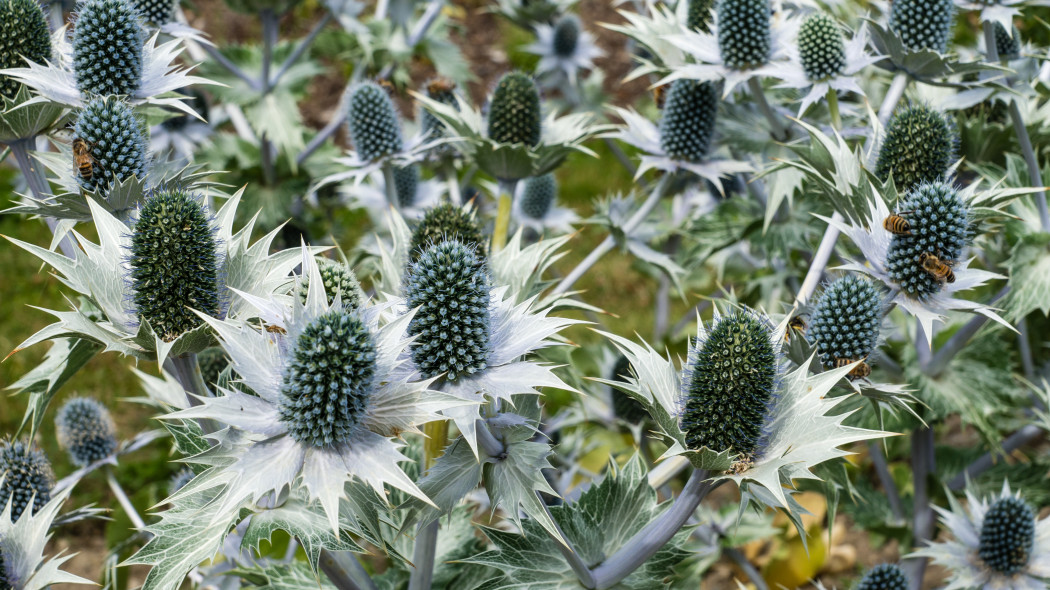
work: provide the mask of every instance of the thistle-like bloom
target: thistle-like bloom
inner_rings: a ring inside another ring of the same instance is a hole
[[[173,0],[132,0],[134,7],[138,13],[145,22],[160,26],[166,25],[174,20],[175,8],[177,3]]]
[[[594,36],[583,29],[579,18],[574,15],[562,16],[554,25],[540,24],[536,28],[537,41],[527,46],[525,50],[540,56],[540,60],[536,67],[537,74],[559,73],[571,84],[575,84],[579,71],[592,69],[594,64],[593,60],[605,54],[596,46]]]
[[[506,74],[498,81],[489,105],[488,136],[492,141],[502,144],[522,144],[533,147],[539,143],[541,134],[541,118],[539,93],[532,78],[521,72],[511,72]]]
[[[1016,494],[1011,492],[1008,482],[1004,482],[1003,489],[997,497],[978,499],[972,491],[967,491],[968,510],[964,509],[954,497],[950,497],[950,510],[935,507],[941,517],[941,521],[954,537],[953,541],[934,543],[917,551],[915,555],[929,558],[949,571],[950,577],[945,590],[961,590],[973,588],[984,590],[1044,590],[1050,582],[1050,518],[1037,521],[1031,508]]]
[[[90,398],[70,398],[58,411],[55,422],[58,439],[62,447],[66,449],[75,465],[82,467],[95,463],[109,457],[116,451],[118,444],[115,425],[109,411],[99,402]]]
[[[914,51],[928,49],[942,54],[947,51],[955,15],[955,7],[952,0],[899,0],[892,3],[889,24],[890,29],[899,36],[906,47]]]
[[[15,68],[26,65],[26,61],[42,63],[51,58],[52,49],[50,35],[46,19],[39,3],[33,0],[0,0],[0,69]],[[0,73],[0,96],[13,100],[22,84]]]
[[[909,587],[907,577],[899,566],[895,564],[881,564],[872,568],[866,573],[858,584],[855,590],[907,590]]]
[[[617,108],[617,113],[625,121],[625,126],[610,135],[640,149],[643,153],[637,173],[638,177],[651,168],[671,172],[682,170],[693,173],[721,187],[721,177],[750,170],[750,165],[735,160],[713,159],[708,156],[714,152],[712,145],[719,103],[718,86],[713,82],[702,82],[682,79],[674,81],[667,95],[659,128],[636,112]]]
[[[994,35],[997,53],[1002,59],[1013,59],[1019,57],[1021,52],[1021,48],[1020,35],[1016,28],[1011,26],[1009,30],[997,20],[994,24]]]
[[[1008,29],[1012,27],[1015,18],[1022,16],[1022,9],[1028,7],[1045,7],[1050,6],[1050,0],[954,0],[955,6],[962,10],[978,12],[980,21],[992,21]]]
[[[488,239],[482,231],[477,218],[476,211],[469,207],[463,208],[446,203],[428,210],[412,232],[409,258],[412,263],[430,246],[445,240],[455,240],[472,249],[476,258],[485,259]]]
[[[4,501],[0,510],[0,588],[15,590],[40,590],[55,584],[79,584],[96,585],[91,581],[58,569],[75,554],[57,556],[45,562],[43,553],[50,536],[49,531],[56,516],[72,490],[71,485],[44,504],[32,515],[27,514],[20,518],[14,517],[11,503]]]
[[[440,380],[436,388],[476,403],[448,409],[443,413],[454,421],[477,456],[477,421],[480,417],[479,406],[489,398],[507,403],[516,394],[536,394],[539,387],[554,387],[572,391],[552,371],[550,366],[523,359],[530,352],[556,344],[548,338],[577,321],[547,316],[547,310],[536,312],[531,309],[534,299],[515,305],[505,288],[493,288],[484,259],[476,255],[473,248],[459,241],[446,240],[429,246],[410,264],[403,280],[402,290],[407,310],[415,310],[408,332],[414,336],[411,346],[411,366],[426,377]]]
[[[81,187],[90,191],[104,193],[115,182],[121,182],[131,177],[144,178],[147,170],[146,142],[143,136],[143,126],[127,103],[118,97],[94,97],[79,115],[75,128],[76,137],[83,142],[91,157],[91,164],[85,168],[74,164],[74,176]]]
[[[977,287],[992,279],[1005,277],[986,271],[968,268],[970,261],[961,259],[962,245],[957,238],[968,233],[968,217],[960,217],[960,210],[952,203],[961,202],[965,214],[966,205],[973,197],[977,189],[976,184],[958,192],[943,184],[925,185],[909,195],[914,196],[900,205],[900,212],[907,212],[912,234],[903,236],[891,233],[882,224],[890,213],[884,201],[877,195],[869,202],[866,223],[861,225],[823,218],[849,237],[860,249],[867,263],[861,261],[849,263],[842,268],[867,274],[881,281],[892,293],[891,301],[918,319],[928,340],[932,337],[932,323],[941,319],[949,310],[973,311],[1010,327],[993,309],[982,304],[956,298],[956,292]],[[953,282],[941,281],[931,275],[923,266],[918,257],[924,252],[945,258],[952,263]],[[929,210],[909,209],[912,205],[930,206]]]
[[[676,370],[674,364],[646,344],[637,344],[616,335],[605,334],[627,358],[633,371],[620,381],[605,380],[642,404],[661,429],[673,442],[663,457],[682,455],[698,468],[724,472],[715,478],[735,480],[740,486],[746,503],[752,501],[785,510],[796,520],[800,507],[789,497],[785,482],[816,477],[809,470],[817,464],[850,454],[837,447],[857,441],[883,437],[889,434],[842,425],[851,412],[842,413],[835,409],[846,397],[831,398],[825,395],[852,368],[852,364],[811,376],[805,366],[783,375],[780,350],[787,324],[773,327],[766,317],[745,309],[726,315],[717,314],[709,328],[700,323],[684,372]]]
[[[436,179],[419,179],[417,165],[413,164],[405,167],[394,168],[395,188],[399,211],[406,219],[420,219],[428,209],[438,205],[446,191],[446,184]],[[373,171],[364,182],[357,185],[351,184],[343,184],[338,187],[339,197],[352,206],[360,207],[366,210],[378,225],[390,206],[386,191],[386,180],[381,172]]]
[[[552,173],[540,176],[531,178],[519,184],[513,205],[515,218],[522,226],[530,228],[538,232],[550,229],[560,233],[572,232],[572,225],[580,218],[571,210],[557,205],[558,188],[556,179]]]
[[[883,295],[871,281],[852,275],[848,275],[828,285],[813,308],[806,333],[816,345],[823,365],[828,368],[833,367],[838,359],[853,361],[868,359],[876,347],[879,338],[884,308]]]
[[[327,295],[329,305],[333,304],[337,295],[341,300],[344,308],[352,311],[361,306],[367,298],[353,270],[346,264],[342,262],[323,257],[317,257],[315,261],[323,284],[324,291]],[[299,282],[296,291],[301,302],[305,305],[307,300],[308,292],[308,282]]]
[[[50,499],[54,478],[50,464],[43,452],[32,447],[29,442],[14,441],[1,441],[0,446],[0,506],[6,507],[5,516],[11,521],[18,521],[27,510],[30,515],[40,511]]]
[[[830,92],[850,92],[865,96],[864,92],[857,82],[856,77],[864,68],[878,61],[878,58],[868,53],[867,48],[869,41],[866,24],[862,26],[849,40],[844,40],[842,27],[833,17],[825,13],[814,13],[805,19],[798,32],[798,43],[789,50],[790,59],[778,75],[784,81],[776,87],[783,88],[796,88],[807,92],[801,101],[799,112],[800,118],[811,105],[823,99]]]
[[[885,182],[891,175],[899,193],[903,194],[925,182],[939,182],[945,179],[955,160],[955,153],[958,142],[958,133],[953,118],[924,104],[915,104],[897,111],[890,120],[881,143],[875,169],[876,175]]]
[[[621,391],[618,387],[610,386],[611,405],[615,416],[630,424],[640,424],[650,419],[649,414],[639,402]],[[626,379],[631,373],[630,363],[626,356],[621,354],[617,358],[608,377],[609,381],[626,383]]]
[[[245,502],[255,503],[287,486],[304,489],[312,500],[319,500],[334,530],[338,528],[339,506],[347,482],[357,478],[384,496],[387,485],[430,502],[397,464],[406,460],[395,438],[406,432],[418,432],[418,425],[441,418],[435,413],[466,402],[428,389],[433,380],[418,380],[419,375],[406,363],[410,314],[379,327],[380,308],[346,309],[338,296],[331,304],[313,255],[303,248],[302,267],[309,291],[305,305],[295,296],[291,301],[259,298],[239,292],[269,329],[258,329],[242,320],[204,318],[215,330],[243,383],[258,395],[248,395],[233,389],[219,388],[219,397],[201,399],[201,404],[167,416],[172,419],[209,418],[231,427],[212,435],[220,443],[205,453],[226,465],[201,477],[226,486],[220,511],[235,510]]]
[[[73,38],[73,68],[78,87],[84,95],[117,95],[132,96],[139,88],[142,81],[144,32],[140,23],[138,13],[128,0],[85,0],[79,7]]]
[[[709,24],[709,33],[692,30],[671,36],[666,39],[698,62],[675,67],[662,82],[680,78],[707,81],[725,80],[722,89],[723,97],[728,96],[738,85],[756,77],[782,77],[786,63],[791,56],[799,22],[794,16],[772,19],[769,0],[726,0],[719,3],[717,13]]]

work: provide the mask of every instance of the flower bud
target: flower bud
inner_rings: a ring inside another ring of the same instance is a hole
[[[351,310],[358,309],[364,298],[364,294],[355,273],[344,263],[324,257],[315,258],[329,305],[333,302],[338,292],[344,309]],[[308,294],[308,282],[304,281],[298,285],[298,296],[301,302],[305,304]]]
[[[890,278],[899,285],[905,294],[921,300],[940,291],[947,278],[940,278],[931,272],[935,267],[926,268],[931,262],[928,257],[935,256],[938,263],[949,267],[958,261],[970,236],[970,218],[966,205],[952,187],[942,183],[921,185],[906,195],[899,206],[909,223],[909,234],[893,234],[887,254],[887,269]]]
[[[80,185],[89,191],[106,191],[112,182],[123,181],[133,176],[140,178],[145,177],[147,148],[142,125],[126,102],[115,97],[96,97],[89,102],[79,116],[75,128],[76,139],[82,141],[89,157],[85,162],[74,158],[75,176]]]
[[[836,359],[844,359],[852,361],[866,359],[877,346],[882,319],[883,304],[882,295],[872,282],[856,276],[849,275],[835,281],[827,287],[814,307],[807,330],[808,336],[815,342],[823,365],[828,368],[833,367]]]
[[[801,62],[807,77],[813,81],[825,80],[836,76],[843,71],[846,64],[845,50],[842,31],[836,20],[826,13],[819,12],[808,16],[801,26],[798,37],[798,46]]]
[[[525,181],[520,204],[521,212],[533,219],[540,220],[544,219],[551,209],[556,198],[557,192],[557,184],[553,174],[546,174],[541,176],[529,178]]]
[[[857,586],[856,590],[908,590],[909,586],[907,578],[899,566],[892,564],[882,564],[874,567],[868,571]]]
[[[876,163],[876,175],[883,180],[887,180],[891,173],[899,193],[905,193],[924,182],[935,182],[944,180],[955,158],[955,149],[958,142],[957,130],[953,120],[944,114],[925,105],[918,104],[897,111],[888,123]]]
[[[736,70],[747,70],[761,66],[768,62],[771,49],[770,27],[771,11],[769,0],[722,0],[718,6],[718,40],[722,60],[726,67]]]
[[[486,240],[474,214],[451,204],[445,203],[428,210],[413,232],[411,243],[411,258],[414,262],[428,246],[446,240],[456,240],[469,247],[473,248],[475,255],[481,260],[485,259],[486,249]]]
[[[1007,576],[1011,576],[1022,571],[1027,567],[1032,555],[1035,537],[1035,515],[1029,506],[1020,498],[1009,496],[998,499],[985,513],[980,532],[978,555],[989,568]]]
[[[913,51],[932,50],[938,53],[945,53],[950,39],[955,13],[954,0],[896,0],[892,3],[889,24],[890,29],[900,36],[904,46]]]
[[[347,121],[351,141],[362,160],[373,161],[403,150],[403,141],[400,123],[392,100],[383,88],[373,83],[365,83],[356,87],[350,95]]]

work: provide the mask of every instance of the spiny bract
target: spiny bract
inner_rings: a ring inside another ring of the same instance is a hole
[[[394,167],[393,174],[395,190],[399,206],[403,208],[414,206],[419,186],[420,177],[418,168],[414,165],[410,165],[402,167]]]
[[[662,150],[671,158],[690,162],[699,162],[708,154],[715,127],[719,103],[718,88],[714,83],[682,79],[673,82],[667,96],[660,125],[660,137]]]
[[[807,332],[817,346],[824,367],[833,367],[835,359],[859,360],[866,359],[874,349],[879,337],[883,306],[881,293],[872,282],[850,274],[835,281],[827,287],[814,307]]]
[[[28,443],[2,441],[0,445],[0,485],[0,513],[11,502],[11,521],[17,521],[32,501],[33,508],[31,514],[41,509],[50,499],[53,482],[53,473],[50,465],[43,452],[32,448]]]
[[[74,171],[78,184],[90,191],[107,190],[112,182],[124,180],[133,176],[143,179],[146,171],[146,142],[143,136],[143,127],[128,104],[115,97],[96,97],[89,102],[80,114],[75,127],[76,137],[85,141],[93,161],[89,179],[83,176],[80,169],[75,166]]]
[[[686,25],[688,29],[706,33],[710,32],[710,25],[712,18],[712,10],[715,4],[714,0],[688,0]]]
[[[771,49],[770,25],[771,11],[769,0],[721,0],[718,5],[718,40],[722,62],[729,68],[736,70],[746,70],[761,66],[768,61]]]
[[[165,341],[173,341],[184,333],[201,325],[202,321],[193,310],[215,315],[219,310],[217,244],[207,209],[197,198],[179,189],[164,189],[154,193],[143,205],[133,229],[130,258],[133,299],[140,319],[148,321],[153,331]]]
[[[1021,53],[1019,33],[1015,28],[1012,35],[999,21],[994,21],[994,35],[997,52],[1000,58],[1012,58],[1016,57]]]
[[[363,292],[356,275],[350,267],[342,262],[322,257],[315,258],[329,304],[333,303],[338,292],[344,309],[353,310],[359,307],[363,299]],[[305,304],[308,294],[308,281],[302,281],[298,287],[298,296],[301,302]]]
[[[283,376],[280,416],[292,437],[301,443],[320,447],[347,442],[352,437],[354,430],[365,418],[376,370],[376,348],[371,333],[355,312],[337,308],[312,320],[297,338],[292,356]]]
[[[567,58],[573,56],[577,48],[579,40],[581,27],[579,19],[574,15],[569,14],[564,16],[555,24],[553,34],[553,51],[555,55],[563,58]]]
[[[409,309],[419,308],[409,325],[408,333],[416,338],[411,345],[412,357],[424,377],[428,378],[444,374],[449,381],[454,381],[463,376],[473,374],[486,368],[489,352],[490,326],[490,286],[487,270],[472,248],[459,241],[452,240],[438,243],[427,248],[417,260],[409,266],[403,289]]]
[[[415,262],[426,248],[435,243],[445,240],[456,240],[474,249],[475,255],[480,259],[484,259],[486,254],[486,240],[475,217],[474,213],[448,203],[444,203],[428,210],[415,229],[412,236],[410,259]]]
[[[685,405],[681,418],[681,428],[685,434],[687,447],[694,450],[705,447],[718,452],[728,451],[753,458],[762,434],[765,418],[773,398],[777,372],[777,356],[769,326],[753,312],[741,311],[718,318],[703,342],[695,343],[691,371],[686,380]]]
[[[79,7],[79,15],[75,24],[72,47],[73,53],[73,67],[78,87],[83,93],[91,95],[131,95],[140,88],[143,63],[142,56],[145,37],[137,12],[127,0],[85,0]]]
[[[117,447],[117,440],[115,426],[108,410],[96,400],[88,398],[71,398],[60,408],[55,421],[59,443],[68,451],[74,464],[78,466],[86,466],[111,456]]]
[[[942,53],[946,52],[954,20],[955,8],[953,0],[896,0],[892,3],[889,23],[890,29],[898,35],[906,47],[914,51],[927,49]]]
[[[350,95],[347,121],[351,142],[361,158],[367,161],[373,161],[403,150],[403,141],[400,123],[391,98],[383,88],[373,83],[364,83],[355,88]]]
[[[614,414],[621,419],[631,424],[640,424],[650,416],[640,402],[624,393],[618,387],[611,387],[611,397]],[[614,365],[608,378],[611,381],[625,382],[626,378],[631,375],[630,363],[626,356],[620,355]]]
[[[890,278],[899,285],[904,293],[921,300],[941,290],[943,283],[926,271],[920,259],[924,253],[933,255],[946,264],[954,264],[959,258],[970,236],[970,220],[967,208],[954,188],[942,183],[922,184],[905,196],[899,210],[905,213],[910,226],[910,233],[905,235],[893,234],[887,254],[887,267]]]
[[[489,136],[493,141],[504,144],[523,144],[533,147],[539,143],[541,135],[541,121],[539,93],[532,78],[522,72],[511,72],[504,75],[498,83],[490,103],[489,112]]]
[[[172,0],[133,0],[133,4],[144,21],[158,26],[166,24],[173,21],[176,2]]]
[[[525,182],[520,205],[522,213],[533,219],[542,220],[549,212],[556,198],[557,192],[557,185],[554,175],[549,173],[541,176],[528,178]]]
[[[826,13],[819,12],[808,16],[801,26],[798,37],[798,49],[803,69],[810,80],[819,81],[831,78],[841,73],[846,64],[844,43],[841,29],[835,19]]]
[[[943,181],[955,157],[955,150],[958,140],[954,121],[943,113],[923,104],[916,104],[898,111],[889,121],[876,163],[876,175],[883,180],[887,180],[891,173],[899,193],[904,193],[924,182]]]
[[[892,564],[882,564],[874,567],[862,578],[856,589],[857,590],[907,590],[909,586],[907,578],[899,566]]]
[[[0,69],[27,67],[27,60],[42,65],[53,56],[48,25],[39,3],[35,0],[0,0]],[[14,98],[22,84],[4,75],[0,75],[0,96]]]
[[[980,557],[988,567],[1004,575],[1011,576],[1024,570],[1028,564],[1032,553],[1035,537],[1035,515],[1029,506],[1020,498],[1008,496],[996,501],[985,514],[981,529],[978,553]]]

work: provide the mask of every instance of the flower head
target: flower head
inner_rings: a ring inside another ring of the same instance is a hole
[[[890,29],[900,37],[905,46],[913,51],[927,49],[944,54],[947,50],[955,14],[955,7],[952,0],[897,0],[892,3],[889,23]]]
[[[494,142],[504,144],[523,144],[527,146],[535,146],[539,143],[541,134],[540,99],[535,83],[531,77],[521,72],[511,72],[504,75],[498,82],[489,105],[488,135]]]
[[[475,210],[458,207],[449,203],[445,203],[428,210],[412,232],[410,251],[410,261],[416,261],[430,245],[447,240],[455,240],[472,249],[475,256],[480,259],[484,259],[486,255],[487,240],[479,225]]]
[[[376,83],[366,83],[358,86],[352,90],[349,99],[347,115],[347,123],[351,140],[360,158],[369,161],[375,161],[401,151],[404,147],[400,123],[392,101],[386,91]]]
[[[58,512],[71,493],[73,486],[68,486],[30,514],[23,514],[21,518],[14,516],[15,504],[4,500],[0,506],[0,588],[7,590],[41,590],[56,584],[95,584],[91,581],[58,569],[74,555],[61,555],[44,562],[44,550],[50,537],[49,533]]]
[[[727,67],[738,70],[747,70],[765,65],[769,59],[771,50],[770,20],[772,11],[768,0],[722,0],[718,5],[718,20],[720,25],[717,35],[722,61]]]
[[[712,18],[712,11],[715,6],[715,0],[688,0],[686,27],[690,30],[705,33],[710,32],[710,25]]]
[[[554,174],[551,173],[527,179],[524,183],[519,184],[513,205],[515,218],[522,226],[531,228],[539,233],[548,228],[558,232],[571,232],[573,223],[577,221],[579,217],[571,210],[557,205],[558,187]]]
[[[194,310],[216,315],[219,311],[218,248],[207,210],[197,197],[179,189],[164,189],[158,191],[142,206],[133,230],[130,257],[132,288],[139,317],[148,323],[154,332],[168,343],[202,324]]]
[[[799,117],[813,104],[822,99],[830,92],[851,92],[863,96],[864,91],[855,78],[862,70],[880,59],[868,53],[869,39],[867,25],[863,25],[848,39],[843,38],[844,30],[835,18],[825,13],[819,12],[811,15],[804,20],[799,30],[797,45],[789,49],[790,60],[777,75],[784,81],[777,87],[786,88],[808,89],[800,104]]]
[[[76,165],[74,171],[77,182],[85,189],[98,192],[108,190],[112,183],[123,181],[131,177],[144,178],[146,174],[147,147],[142,131],[142,126],[128,103],[116,97],[95,97],[85,107],[78,117],[75,129],[77,139],[83,142],[83,149],[87,150],[90,160],[87,165]]]
[[[994,35],[997,52],[1000,58],[1011,59],[1020,55],[1021,51],[1020,36],[1016,28],[1011,27],[1013,32],[1010,31],[997,20],[994,24]]]
[[[635,399],[625,394],[616,386],[610,387],[612,407],[615,416],[630,424],[640,424],[649,419],[649,415],[645,408]],[[617,358],[608,377],[611,382],[626,382],[625,378],[630,375],[631,367],[630,362],[626,356],[621,354]]]
[[[365,295],[355,273],[348,265],[342,262],[323,257],[317,257],[316,262],[321,279],[330,304],[339,296],[345,309],[356,309],[365,302]],[[296,289],[300,301],[305,305],[309,289],[308,282],[299,282]]]
[[[144,33],[136,9],[126,0],[86,0],[80,5],[73,38],[73,67],[79,90],[86,95],[119,95],[130,96],[138,90],[142,82]]]
[[[924,182],[936,182],[944,180],[954,161],[956,147],[958,142],[957,131],[954,121],[947,115],[923,104],[916,104],[897,111],[889,121],[880,147],[875,170],[876,176],[885,181],[892,175],[899,193],[907,192]]]
[[[800,27],[798,40],[801,62],[807,76],[815,82],[836,76],[842,72],[846,64],[845,48],[841,29],[834,18],[824,12],[817,12],[806,18]]]
[[[593,59],[603,55],[602,51],[596,46],[593,35],[583,29],[579,18],[572,14],[561,17],[554,25],[541,24],[536,27],[537,41],[526,47],[526,50],[542,57],[536,67],[537,74],[559,73],[565,76],[555,80],[567,80],[574,85],[580,70],[586,70],[594,67]]]
[[[944,525],[954,536],[954,540],[932,544],[917,551],[914,555],[927,557],[948,570],[950,576],[946,590],[960,590],[972,588],[993,588],[999,590],[1043,590],[1050,581],[1050,519],[1036,520],[1034,512],[1019,495],[1011,492],[1008,482],[1004,482],[1002,490],[996,497],[978,499],[972,491],[966,491],[968,510],[964,509],[954,497],[950,497],[950,510],[935,507]]]
[[[52,51],[50,35],[46,19],[39,3],[33,0],[0,0],[0,69],[12,68],[24,66],[26,60],[40,64],[51,58]],[[21,86],[19,82],[0,73],[0,96],[13,99]]]
[[[29,442],[13,441],[1,441],[0,446],[0,506],[9,507],[10,520],[16,521],[32,506],[31,514],[40,510],[51,497],[51,489],[53,485],[53,473],[49,462],[43,452],[32,447]]]
[[[115,452],[118,444],[115,425],[109,411],[99,402],[90,398],[70,398],[60,409],[56,417],[56,430],[60,444],[68,451],[75,465],[86,466],[107,458]]]
[[[896,233],[892,236],[887,253],[886,266],[890,279],[895,282],[903,293],[921,300],[941,291],[944,286],[955,281],[954,272],[943,278],[930,268],[929,257],[934,256],[944,265],[951,266],[958,261],[971,235],[970,215],[966,206],[956,191],[947,185],[938,183],[920,185],[908,192],[900,206],[909,224],[908,233]]]
[[[176,4],[173,0],[133,0],[134,7],[144,21],[158,26],[165,25],[174,20],[174,16]]]
[[[666,99],[660,124],[660,144],[662,149],[670,158],[691,162],[702,162],[709,151],[717,117],[719,102],[717,86],[711,82],[698,82],[694,80],[677,80],[672,83]]]
[[[402,209],[411,207],[415,205],[417,195],[420,183],[419,169],[414,165],[398,167],[393,169],[393,176],[398,205]]]
[[[884,306],[882,294],[872,282],[854,275],[849,275],[835,281],[826,287],[813,309],[806,332],[816,345],[824,367],[833,367],[838,359],[854,361],[867,359],[875,349],[879,338]]]
[[[855,590],[907,590],[909,587],[907,577],[899,566],[895,564],[881,564],[870,569],[863,577],[857,586]]]

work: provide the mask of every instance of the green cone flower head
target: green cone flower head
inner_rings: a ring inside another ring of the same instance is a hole
[[[1023,571],[1031,559],[1035,538],[1035,516],[1032,510],[1022,499],[1012,496],[1007,496],[996,501],[985,514],[981,528],[978,555],[988,567],[1002,574],[1010,576]]]
[[[903,235],[893,234],[887,253],[887,269],[890,279],[899,285],[904,294],[921,300],[941,290],[943,283],[924,268],[922,260],[924,254],[936,256],[942,263],[950,265],[958,261],[971,234],[969,213],[965,204],[953,188],[943,183],[922,184],[906,195],[900,207],[910,225],[910,233]]]
[[[861,580],[855,590],[908,590],[909,586],[907,578],[899,566],[892,564],[881,564],[870,569]]]
[[[579,19],[575,15],[569,14],[560,18],[554,26],[553,45],[554,52],[557,56],[564,57],[571,57],[575,53],[579,40],[581,27]]]
[[[521,211],[529,217],[539,220],[543,219],[551,209],[556,198],[557,192],[557,184],[553,173],[530,178],[525,181],[520,203]]]
[[[50,500],[53,481],[53,474],[50,464],[42,451],[31,448],[28,442],[5,442],[0,442],[0,478],[4,479],[0,485],[0,506],[5,506],[11,501],[11,519],[16,522],[32,503],[32,514],[39,510]]]
[[[68,451],[74,464],[81,467],[95,463],[112,455],[117,448],[116,429],[109,411],[96,400],[89,398],[70,398],[60,409],[56,417],[56,430],[60,444]]]
[[[419,308],[409,325],[408,334],[417,338],[410,344],[412,357],[424,377],[429,378],[444,374],[447,380],[454,382],[460,377],[473,374],[486,368],[489,354],[490,326],[490,283],[486,268],[472,247],[456,240],[446,240],[428,247],[416,261],[410,265],[405,278],[403,289],[408,309]]]
[[[536,146],[540,142],[541,128],[540,98],[535,83],[530,76],[520,72],[511,72],[504,75],[498,83],[489,106],[489,137],[494,141],[505,144],[524,144],[528,146]]]
[[[924,182],[935,182],[944,180],[955,158],[955,149],[958,142],[957,130],[953,120],[944,114],[923,104],[916,104],[896,112],[888,123],[876,163],[876,175],[883,180],[887,180],[891,173],[899,193],[903,194]]]
[[[163,189],[155,192],[143,205],[133,231],[130,258],[133,298],[140,320],[148,321],[155,334],[168,342],[201,325],[202,321],[193,310],[215,315],[219,311],[217,243],[206,208],[196,197],[179,189]]]
[[[681,416],[681,428],[685,435],[687,448],[695,450],[706,447],[717,452],[730,451],[749,458],[754,456],[761,438],[767,413],[774,398],[778,367],[778,360],[770,326],[753,312],[739,311],[719,318],[703,342],[697,342],[691,352],[689,375],[684,381],[685,406]]]
[[[946,52],[954,21],[955,9],[953,0],[895,0],[892,4],[889,22],[890,29],[902,38],[903,45],[914,51],[929,49],[941,54]]]
[[[649,418],[649,414],[638,401],[624,393],[616,387],[611,387],[611,397],[614,414],[621,419],[631,424],[640,424]],[[621,354],[617,359],[609,376],[608,380],[623,382],[625,376],[630,376],[630,363],[627,357]]]
[[[446,78],[435,78],[427,83],[425,87],[425,95],[430,99],[458,110],[459,106],[455,93],[455,83]],[[423,108],[420,111],[420,119],[422,131],[428,140],[435,140],[450,136],[447,127],[427,109]],[[452,147],[446,143],[433,148],[437,152],[443,154],[449,154],[453,153]]]
[[[402,208],[412,207],[415,203],[419,187],[420,177],[418,168],[414,165],[400,167],[394,167],[393,172],[395,190],[399,206]]]
[[[350,96],[347,120],[350,137],[354,147],[363,160],[374,161],[401,151],[404,147],[400,122],[391,98],[383,88],[374,83],[366,83],[355,87]]]
[[[835,19],[826,13],[818,12],[807,17],[801,26],[798,37],[798,49],[802,65],[806,75],[811,81],[819,81],[834,77],[844,70],[846,63],[844,42],[841,28]]]
[[[764,65],[768,61],[771,49],[771,11],[769,0],[720,0],[718,7],[718,41],[722,60],[726,67],[736,70],[747,70]]]
[[[295,348],[283,378],[280,417],[287,427],[290,436],[300,443],[323,447],[345,442],[351,438],[354,429],[365,416],[376,371],[376,347],[370,332],[365,324],[355,312],[337,308],[315,318],[305,327],[296,341]]]
[[[711,12],[715,4],[714,0],[687,0],[688,4],[687,9],[687,18],[686,25],[688,29],[704,33],[710,33],[710,24],[712,17]]]
[[[136,9],[126,0],[85,0],[79,7],[79,15],[76,21],[72,45],[73,55],[73,67],[78,87],[85,95],[130,95],[140,88],[143,63],[142,54],[145,37]]]
[[[866,359],[876,347],[879,336],[884,305],[881,293],[872,282],[851,274],[830,284],[814,307],[806,333],[816,344],[824,367],[833,367],[836,359],[859,360]]]
[[[691,162],[700,162],[708,153],[715,127],[719,102],[719,90],[713,82],[700,82],[693,80],[681,79],[673,82],[667,96],[660,125],[660,135],[661,147],[669,158]]]
[[[999,21],[994,21],[994,35],[997,52],[1000,58],[1013,58],[1018,56],[1021,50],[1019,33],[1015,28],[1012,35]]]
[[[38,2],[34,0],[0,0],[0,69],[24,67],[27,59],[33,62],[43,64],[52,57],[52,50],[49,30],[45,16]],[[0,96],[14,98],[22,84],[4,75],[0,75]]]
[[[113,181],[122,181],[133,176],[140,178],[145,177],[147,146],[143,134],[143,126],[127,103],[115,97],[96,97],[91,100],[80,114],[75,127],[75,136],[84,142],[90,154],[92,163],[88,177],[80,167],[74,170],[78,183],[89,191],[106,190]]]
[[[144,21],[159,26],[166,24],[174,20],[174,15],[176,4],[175,0],[133,0],[134,6]]]
[[[338,292],[344,309],[355,310],[361,305],[364,295],[355,273],[345,263],[320,256],[315,258],[329,304],[333,302]],[[309,281],[302,281],[297,288],[299,300],[305,305],[308,294]]]
[[[486,240],[473,212],[450,204],[445,203],[427,211],[415,229],[412,236],[410,257],[413,262],[418,259],[425,249],[435,243],[445,240],[455,240],[473,249],[475,255],[480,259],[484,259],[486,254]]]

